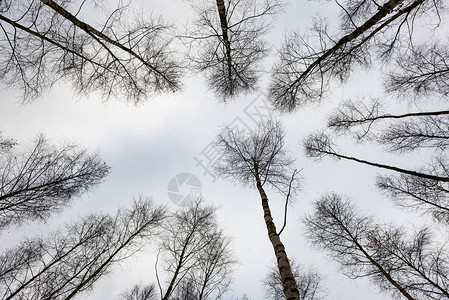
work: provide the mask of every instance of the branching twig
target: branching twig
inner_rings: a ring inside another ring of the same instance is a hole
[[[299,172],[295,169],[292,175],[289,185],[288,190],[288,194],[287,192],[286,198],[284,210],[284,221],[283,226],[279,232],[278,235],[282,235],[281,234],[286,226],[287,215],[287,211],[289,198],[291,194],[291,190],[292,184],[294,180],[294,176]]]

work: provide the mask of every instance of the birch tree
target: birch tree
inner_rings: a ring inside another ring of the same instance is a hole
[[[28,149],[22,149],[9,143],[8,150],[0,153],[0,230],[13,225],[19,225],[26,221],[45,220],[53,213],[59,212],[70,204],[75,198],[99,185],[109,173],[109,168],[98,154],[90,154],[85,150],[73,144],[67,144],[60,147],[54,146],[42,136],[36,139],[34,146]]]
[[[340,104],[338,108],[329,116],[327,125],[334,133],[339,135],[343,134],[348,135],[354,138],[359,142],[375,142],[385,147],[387,151],[401,153],[410,152],[418,149],[429,148],[435,150],[445,150],[448,145],[449,136],[447,135],[447,131],[449,124],[449,110],[417,110],[394,114],[388,112],[388,107],[384,102],[378,98],[372,98],[367,104],[364,99],[356,101],[346,101]]]
[[[151,284],[147,285],[141,284],[136,284],[135,286],[123,293],[119,296],[119,300],[156,300],[157,298],[157,291],[155,285]]]
[[[83,1],[64,1],[57,3],[51,0],[31,1],[18,1],[4,0],[0,4],[0,80],[8,86],[16,87],[22,90],[24,102],[33,101],[57,83],[70,83],[75,91],[84,96],[96,91],[105,99],[115,98],[132,103],[138,103],[155,94],[180,90],[182,67],[170,45],[174,35],[170,33],[171,26],[159,18],[147,17],[131,17],[126,10],[126,6],[122,3],[107,16],[97,16],[96,22],[105,19],[103,23],[96,27],[84,21],[92,10],[96,12],[106,9],[100,1],[89,2]]]
[[[164,271],[168,276],[167,286],[163,288],[158,276],[157,280],[161,295],[161,299],[195,299],[199,300],[216,299],[221,299],[222,295],[228,290],[233,278],[233,267],[237,262],[231,249],[229,240],[218,226],[216,218],[216,208],[204,205],[199,199],[192,206],[173,213],[165,223],[159,247],[159,252],[164,265]]]
[[[338,159],[348,160],[392,171],[400,174],[377,176],[377,186],[391,198],[396,205],[419,212],[429,214],[437,221],[449,224],[449,196],[447,159],[445,154],[448,146],[448,110],[418,110],[395,114],[389,113],[384,101],[374,98],[368,103],[361,101],[348,101],[341,104],[328,120],[328,128],[332,130],[336,136],[344,134],[349,135],[360,143],[380,144],[386,151],[401,154],[406,154],[425,149],[424,155],[429,157],[428,163],[417,170],[412,170],[361,159],[340,153],[329,134],[317,133],[310,135],[304,142],[308,155],[317,158],[325,156],[331,156]]]
[[[337,33],[333,32],[322,18],[317,18],[311,28],[303,35],[296,32],[288,35],[279,53],[279,62],[274,66],[269,91],[270,98],[275,107],[284,111],[291,111],[308,103],[318,102],[326,95],[333,81],[346,82],[355,68],[359,67],[368,68],[375,62],[386,62],[397,58],[400,62],[396,66],[407,68],[406,60],[410,62],[409,66],[415,64],[416,60],[408,59],[403,56],[415,57],[416,53],[413,46],[416,41],[414,28],[419,21],[433,23],[439,18],[444,9],[442,1],[413,0],[409,1],[397,0],[391,0],[380,3],[376,1],[347,1],[335,3],[341,11],[340,18],[340,23]],[[406,85],[401,83],[401,75],[393,75],[397,80],[390,85],[390,90],[401,87],[407,89]],[[400,70],[398,74],[409,74],[408,78],[413,78],[413,70]],[[444,72],[435,72],[435,76],[441,74],[442,85],[445,77]],[[427,77],[424,70],[423,76],[418,81]],[[422,65],[415,67],[419,69]],[[423,57],[422,62],[427,58]]]
[[[447,42],[439,40],[435,42],[422,43],[413,47],[405,54],[397,57],[396,62],[398,68],[391,70],[385,80],[385,85],[387,91],[406,98],[418,99],[428,96],[432,97],[436,95],[448,96],[449,90],[449,63],[448,59],[449,55]]]
[[[385,176],[387,175],[378,176],[377,181],[377,186],[393,199],[395,203],[399,206],[431,214],[436,220],[447,223],[449,219],[449,194],[448,190],[449,174],[447,167],[448,163],[444,154],[435,157],[429,161],[428,165],[415,170],[374,162],[339,153],[336,149],[336,145],[331,141],[330,137],[322,133],[317,133],[309,136],[304,142],[306,153],[309,157],[318,158],[329,156],[340,159],[356,162],[361,164],[392,171],[394,175]]]
[[[342,154],[335,150],[336,146],[332,141],[330,137],[321,132],[309,135],[305,140],[304,145],[307,156],[314,158],[321,158],[325,156],[330,156],[339,159],[343,159],[375,167],[422,178],[447,183],[449,179],[446,168],[447,164],[444,157],[440,157],[434,161],[430,170],[417,171],[398,167],[366,160],[355,157]]]
[[[397,206],[414,211],[430,215],[437,221],[449,225],[449,193],[447,183],[442,182],[409,175],[402,174],[395,176],[378,176],[376,182],[377,187],[385,193]]]
[[[4,252],[0,257],[0,291],[3,299],[71,299],[81,293],[92,289],[96,281],[110,272],[111,266],[125,259],[143,247],[147,243],[155,238],[166,213],[165,208],[154,206],[150,200],[142,198],[133,202],[132,208],[126,209],[120,209],[115,216],[103,214],[93,214],[63,228],[45,238],[41,237],[26,240],[15,247]]]
[[[195,69],[205,74],[207,83],[210,88],[223,102],[235,97],[242,93],[248,93],[255,89],[257,82],[263,71],[261,61],[268,53],[268,44],[262,39],[268,30],[273,19],[280,11],[284,5],[282,0],[241,1],[229,0],[216,0],[209,3],[191,1],[198,16],[184,38],[190,49],[189,57]]]
[[[300,299],[305,300],[316,300],[325,299],[324,290],[322,283],[323,280],[322,275],[312,268],[307,269],[298,265],[292,260],[291,263],[292,272],[297,283],[300,296]],[[280,300],[284,300],[285,296],[283,292],[283,287],[281,278],[278,271],[277,265],[273,265],[270,269],[262,281],[265,291],[266,299]]]
[[[368,216],[358,212],[352,203],[335,194],[329,194],[316,201],[314,213],[305,218],[306,234],[313,245],[328,252],[331,258],[339,263],[345,275],[353,279],[367,277],[382,290],[396,296],[402,296],[408,299],[440,299],[449,297],[449,279],[448,275],[449,259],[445,246],[438,246],[431,238],[429,228],[422,228],[411,236],[403,228],[392,225],[379,225],[372,216]]]
[[[268,235],[276,257],[278,270],[282,281],[283,291],[287,300],[299,299],[298,286],[294,278],[284,244],[281,242],[280,235],[286,224],[286,212],[285,210],[284,226],[278,232],[272,217],[267,194],[265,188],[270,187],[284,194],[286,198],[286,206],[291,194],[297,188],[296,171],[289,170],[294,162],[287,154],[284,148],[283,131],[279,123],[271,121],[259,125],[258,129],[253,132],[248,133],[227,127],[218,137],[217,144],[223,154],[216,167],[217,176],[251,187],[255,185],[259,193]]]

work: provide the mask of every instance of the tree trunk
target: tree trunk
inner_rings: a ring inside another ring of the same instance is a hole
[[[180,255],[176,269],[165,294],[162,298],[162,300],[168,300],[170,296],[173,291],[178,276],[184,264],[184,259],[186,254],[186,250],[195,231],[195,227],[194,226],[185,241]]]
[[[376,167],[390,170],[405,174],[432,180],[443,182],[449,182],[449,177],[445,177],[428,174],[409,170],[387,165],[377,163],[356,158],[356,157],[347,156],[345,155],[339,154],[335,152],[321,150],[317,150],[322,153],[336,157],[336,158],[349,160],[368,165]]]
[[[312,63],[309,66],[290,86],[297,84],[299,82],[305,77],[316,67],[323,61],[345,45],[358,37],[368,30],[372,27],[383,18],[389,14],[393,9],[401,4],[405,0],[390,0],[381,6],[376,14],[375,14],[363,24],[350,33],[341,38],[333,47],[329,49],[322,55]],[[418,0],[409,7],[414,8],[425,1],[423,0]],[[403,12],[398,12],[401,14]]]
[[[182,252],[176,269],[165,294],[162,298],[162,300],[168,300],[172,292],[175,285],[176,280],[178,276],[183,263],[184,253],[184,248]]]
[[[369,254],[367,252],[364,247],[360,244],[358,240],[346,226],[336,217],[333,218],[338,221],[342,227],[343,229],[349,236],[352,241],[356,246],[370,262],[370,263],[378,269],[381,273],[395,288],[399,290],[399,291],[403,296],[409,300],[415,300],[405,289],[405,288],[401,286],[398,282],[391,277],[390,273],[386,270]]]
[[[287,300],[299,300],[299,293],[295,279],[292,273],[288,257],[287,256],[284,245],[281,241],[272,218],[267,196],[263,188],[259,178],[256,173],[256,185],[262,200],[262,205],[264,213],[264,217],[268,233],[268,235],[273,247],[277,261],[278,268],[280,273],[285,296]]]
[[[369,118],[365,118],[351,121],[351,122],[356,123],[361,123],[379,120],[386,119],[399,119],[411,117],[432,116],[445,115],[449,114],[449,110],[444,110],[442,111],[436,111],[422,112],[408,113],[400,115],[393,115],[387,114]]]
[[[220,21],[222,32],[223,42],[225,46],[226,52],[227,61],[228,73],[229,78],[231,78],[232,70],[231,48],[229,39],[228,34],[228,26],[226,16],[226,10],[224,2],[224,0],[216,0]]]

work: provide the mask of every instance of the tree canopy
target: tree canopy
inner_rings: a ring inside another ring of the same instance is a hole
[[[102,294],[125,300],[217,299],[257,299],[263,297],[288,300],[337,298],[359,289],[351,298],[377,297],[376,290],[386,297],[409,299],[449,299],[448,255],[449,197],[449,112],[446,101],[449,92],[448,5],[442,0],[360,0],[301,2],[278,0],[201,0],[152,2],[85,0],[0,0],[0,237],[0,299],[68,299],[82,297],[103,284]],[[69,90],[82,99],[115,100],[119,103],[74,103],[67,99]],[[201,143],[207,144],[195,166],[186,160]],[[194,184],[187,179],[200,164],[206,171]],[[377,289],[351,287],[348,280],[367,283]],[[12,104],[9,93],[22,95],[20,104]],[[145,194],[122,203],[123,194]],[[71,140],[72,134],[80,139],[75,143],[58,141],[62,137]],[[164,202],[188,195],[192,201]],[[213,142],[213,127],[223,128]],[[29,143],[23,141],[24,135],[37,137]],[[238,187],[227,185],[216,178],[228,180]],[[118,275],[109,281],[100,280],[114,273]],[[159,5],[167,10],[147,12]],[[299,186],[299,175],[309,175]],[[149,191],[160,196],[150,201]],[[114,205],[124,207],[111,214]]]

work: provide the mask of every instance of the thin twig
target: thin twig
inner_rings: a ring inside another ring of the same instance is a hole
[[[163,297],[163,293],[159,278],[158,273],[157,267],[160,251],[161,250],[159,250],[156,257],[155,268],[155,273],[157,281],[158,286],[160,291],[161,296],[161,300]]]
[[[284,210],[284,221],[283,226],[279,232],[278,235],[280,236],[286,226],[287,216],[288,201],[291,194],[291,189],[294,178],[294,176],[299,172],[295,169],[292,175],[289,185],[288,192],[286,196],[286,198]]]

